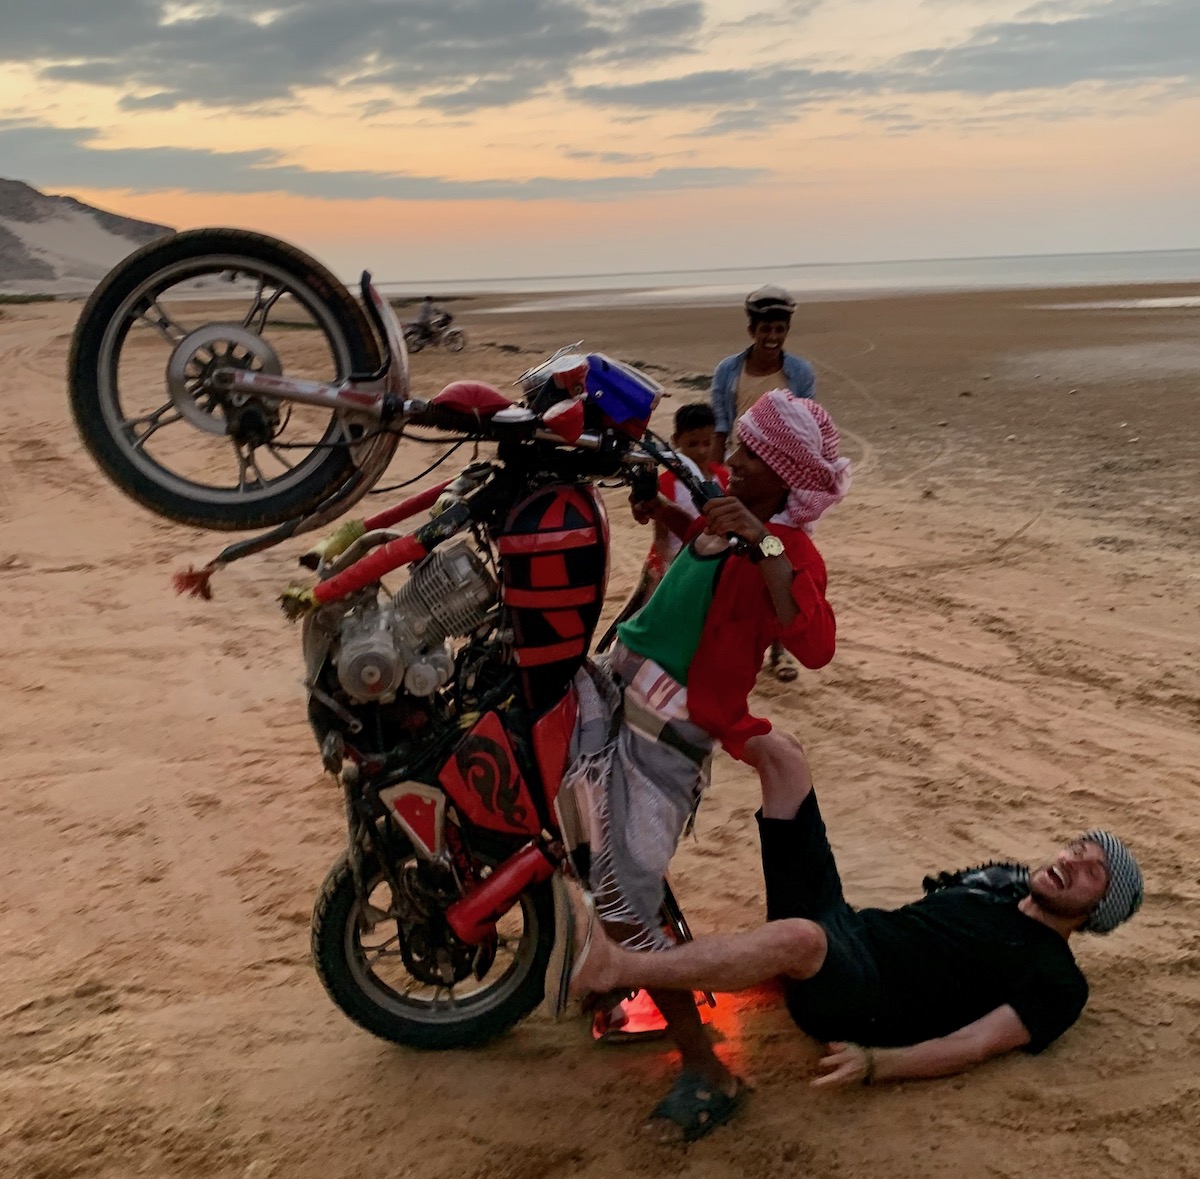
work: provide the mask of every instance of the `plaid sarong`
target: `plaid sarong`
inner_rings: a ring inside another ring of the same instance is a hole
[[[556,804],[562,829],[577,869],[595,896],[598,912],[603,921],[637,926],[638,932],[623,943],[630,949],[657,949],[675,944],[662,930],[659,916],[667,867],[709,781],[714,739],[688,719],[686,689],[654,662],[634,654],[617,642],[610,654],[584,667],[575,680],[581,703],[568,766]]]

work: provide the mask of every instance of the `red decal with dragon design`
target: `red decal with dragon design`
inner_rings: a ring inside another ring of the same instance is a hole
[[[469,822],[481,828],[511,834],[538,835],[541,830],[541,824],[526,782],[519,770],[501,720],[494,711],[483,716],[458,745],[439,773],[439,783]]]

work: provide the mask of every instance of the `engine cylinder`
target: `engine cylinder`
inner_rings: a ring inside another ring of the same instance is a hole
[[[483,622],[497,595],[497,584],[485,565],[466,540],[460,540],[438,548],[414,570],[413,574],[393,599],[398,624],[428,650],[437,647],[448,637],[468,634]]]
[[[409,580],[392,599],[354,609],[341,620],[335,659],[340,685],[353,700],[361,703],[390,702],[401,688],[414,697],[428,697],[448,683],[454,672],[454,653],[448,639],[470,633],[483,622],[497,598],[498,586],[484,563],[464,539],[439,547],[415,568]]]

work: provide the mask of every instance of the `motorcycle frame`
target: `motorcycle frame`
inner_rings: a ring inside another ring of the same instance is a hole
[[[234,369],[218,369],[210,379],[221,391],[249,396],[263,396],[371,418],[383,425],[396,421],[392,446],[407,417],[426,408],[429,403],[409,398],[407,353],[402,327],[393,310],[364,271],[361,295],[384,349],[383,363],[375,374],[353,374],[334,384]],[[503,862],[483,883],[468,889],[447,909],[447,918],[462,940],[474,944],[489,935],[497,920],[529,885],[552,879],[566,861],[566,851],[556,834],[544,829]],[[409,780],[385,786],[376,796],[384,812],[396,823],[421,859],[453,868],[445,841],[446,810],[452,799],[446,788]],[[373,840],[373,824],[360,814],[356,772],[352,779],[342,775],[356,888],[363,902],[367,901],[361,870],[362,840]],[[588,450],[598,450],[604,441],[598,435],[577,434],[569,440],[545,426],[551,423],[525,410],[531,438]],[[543,761],[555,761],[555,755],[541,747],[564,744],[550,731],[535,735],[539,770],[544,771]],[[681,915],[674,906],[664,910],[664,918],[683,940],[691,940]],[[653,468],[662,457],[646,450],[627,454],[626,462]],[[302,522],[304,532],[326,513]],[[375,481],[371,477],[358,492],[356,499]],[[393,891],[397,882],[387,873]]]
[[[211,383],[222,392],[236,395],[266,397],[367,417],[383,425],[394,423],[398,433],[407,418],[428,408],[429,402],[409,397],[410,390],[407,349],[404,343],[402,326],[390,304],[378,291],[365,271],[362,281],[362,296],[384,347],[384,357],[380,370],[371,374],[352,374],[340,382],[326,383],[235,368],[218,368],[210,376]],[[599,450],[604,440],[596,434],[584,433],[570,440],[569,445],[582,450]],[[534,440],[560,444],[568,441],[551,429],[535,426],[530,435]],[[646,455],[631,454],[628,461],[653,465],[654,460]],[[349,502],[340,502],[339,511],[344,511]],[[528,421],[533,422],[536,416],[528,413]],[[324,515],[320,523],[332,517]]]

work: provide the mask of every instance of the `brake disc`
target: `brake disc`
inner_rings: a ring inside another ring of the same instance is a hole
[[[265,339],[240,325],[229,323],[209,323],[195,330],[182,339],[174,349],[167,365],[167,387],[172,401],[184,419],[200,430],[215,435],[228,435],[231,431],[231,415],[251,403],[257,404],[267,420],[277,419],[277,404],[276,400],[235,393],[217,395],[212,389],[209,378],[218,368],[233,368],[282,376],[282,364],[276,352]]]

